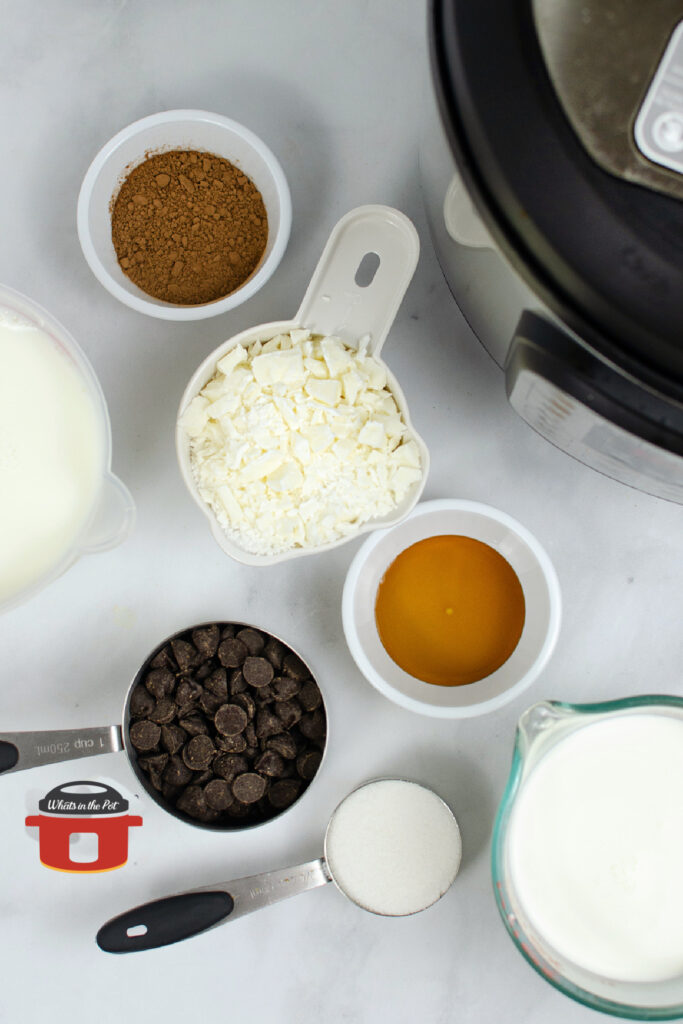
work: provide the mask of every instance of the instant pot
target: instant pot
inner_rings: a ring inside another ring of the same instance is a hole
[[[520,416],[557,447],[614,479],[683,504],[683,0],[509,0],[433,0],[429,10],[432,70],[437,100],[421,141],[420,162],[425,203],[437,254],[450,289],[473,330],[503,371],[508,399]]]

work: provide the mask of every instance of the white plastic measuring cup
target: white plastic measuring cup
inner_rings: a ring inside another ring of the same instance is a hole
[[[420,452],[421,476],[392,514],[363,523],[354,533],[324,545],[294,548],[274,555],[258,555],[245,550],[226,534],[211,509],[200,495],[191,468],[189,439],[180,422],[189,404],[215,374],[217,362],[231,349],[239,344],[245,347],[259,340],[266,341],[279,334],[303,327],[315,334],[336,336],[349,347],[358,347],[360,340],[369,336],[368,351],[377,359],[415,269],[419,254],[419,239],[414,225],[404,214],[390,207],[372,205],[357,208],[346,214],[333,229],[298,311],[292,320],[260,324],[225,341],[204,360],[192,377],[181,399],[176,430],[176,446],[181,474],[192,497],[209,521],[214,538],[224,551],[238,561],[253,565],[269,565],[291,558],[328,550],[371,530],[392,526],[402,520],[415,506],[425,486],[429,468],[429,455],[425,443],[412,426],[405,398],[398,382],[386,365],[387,383],[407,427],[406,439],[414,440]]]
[[[101,482],[94,495],[90,509],[85,512],[82,528],[71,544],[51,566],[38,578],[0,601],[0,612],[23,603],[65,572],[82,555],[108,550],[123,541],[132,528],[135,515],[135,505],[127,488],[111,471],[112,444],[110,423],[105,399],[99,382],[89,361],[69,332],[52,316],[32,300],[10,288],[0,285],[0,309],[8,311],[35,325],[52,339],[54,343],[70,360],[77,371],[90,398],[99,427]]]

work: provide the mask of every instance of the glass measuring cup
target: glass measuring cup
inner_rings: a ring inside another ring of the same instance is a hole
[[[443,800],[426,787],[403,779],[379,779],[367,782],[354,790],[340,802],[330,818],[325,832],[323,857],[298,866],[267,872],[201,888],[141,905],[110,920],[98,931],[97,942],[103,951],[117,953],[140,951],[164,946],[193,936],[222,923],[248,914],[290,897],[333,882],[340,892],[363,909],[381,916],[408,916],[421,911],[439,900],[450,887],[460,869],[461,843],[458,825],[453,813]],[[418,789],[422,795],[428,794],[448,830],[451,849],[445,852],[453,855],[448,874],[427,901],[401,913],[390,913],[373,908],[355,897],[339,876],[339,858],[330,857],[330,835],[352,798],[370,789],[396,783]],[[336,870],[329,862],[337,860]]]
[[[284,560],[329,550],[372,530],[392,526],[407,516],[419,499],[426,483],[429,469],[429,455],[426,445],[411,423],[405,397],[396,378],[380,357],[381,350],[414,272],[419,254],[419,238],[412,222],[398,210],[382,205],[368,205],[351,210],[333,228],[297,313],[293,319],[258,325],[226,340],[203,361],[191,378],[181,399],[176,426],[176,448],[181,475],[190,494],[209,522],[212,534],[222,550],[238,561],[252,565],[270,565]],[[313,335],[334,336],[351,348],[358,348],[361,339],[369,337],[367,351],[379,361],[386,373],[387,384],[407,429],[405,439],[414,441],[420,452],[421,475],[395,509],[387,515],[363,523],[345,537],[313,547],[297,547],[272,555],[254,554],[237,543],[222,527],[213,511],[201,495],[193,474],[190,456],[190,439],[182,425],[183,413],[215,374],[218,361],[237,345],[248,346],[259,340],[263,342],[302,327],[310,330]]]
[[[652,695],[584,705],[545,701],[532,706],[520,718],[516,734],[511,771],[495,823],[492,848],[492,875],[496,902],[506,928],[517,948],[536,971],[558,990],[590,1008],[620,1017],[641,1020],[667,1020],[683,1018],[683,976],[656,982],[631,982],[606,978],[577,965],[558,953],[535,929],[518,898],[511,874],[508,841],[510,821],[516,800],[530,774],[542,758],[554,747],[573,732],[602,719],[646,713],[683,719],[683,699],[671,696]]]
[[[57,561],[30,583],[0,601],[0,612],[24,602],[60,576],[83,555],[108,550],[122,542],[134,525],[135,505],[128,489],[111,471],[112,442],[110,422],[105,398],[92,366],[70,333],[51,315],[31,299],[5,286],[0,285],[0,310],[5,310],[34,325],[50,337],[58,349],[66,355],[76,370],[89,396],[99,428],[99,457],[101,481],[93,497],[90,509],[86,511],[79,533]]]

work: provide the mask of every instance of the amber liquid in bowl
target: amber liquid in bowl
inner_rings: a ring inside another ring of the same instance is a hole
[[[401,552],[388,568],[378,587],[375,608],[375,618],[381,642],[390,657],[401,669],[424,682],[444,686],[465,685],[482,679],[498,669],[512,654],[521,636],[525,618],[525,602],[521,583],[507,560],[489,545],[469,537],[458,535],[442,535],[421,540]]]

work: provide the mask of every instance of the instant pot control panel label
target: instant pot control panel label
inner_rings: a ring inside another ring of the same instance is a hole
[[[683,175],[683,20],[674,31],[650,86],[635,123],[634,133],[637,146],[646,157],[654,162],[677,172]]]
[[[510,403],[519,415],[546,439],[581,462],[612,478],[649,493],[679,503],[683,500],[683,459],[677,455],[631,434],[587,407],[550,381],[525,368],[517,376],[509,396]]]

